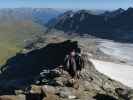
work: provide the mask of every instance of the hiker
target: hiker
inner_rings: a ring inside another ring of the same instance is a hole
[[[64,62],[65,69],[66,69],[71,76],[73,79],[76,73],[76,66],[75,55],[75,51],[73,50],[69,53],[71,54],[66,55]]]
[[[83,57],[80,53],[76,53],[75,57],[76,65],[76,77],[79,78],[81,70],[82,70],[82,67],[83,69],[85,65]]]
[[[74,78],[79,78],[79,75],[81,70],[84,66],[84,60],[83,60],[81,55],[80,52],[79,52],[74,49],[72,50],[71,50],[70,54],[66,55],[64,62],[64,65],[66,69],[73,79]]]

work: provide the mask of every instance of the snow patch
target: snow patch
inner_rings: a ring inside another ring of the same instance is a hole
[[[128,65],[124,64],[118,64],[110,62],[103,61],[91,59],[89,60],[92,61],[93,64],[98,71],[106,75],[111,78],[124,84],[129,87],[133,88],[133,74],[132,76],[133,72],[133,66]]]

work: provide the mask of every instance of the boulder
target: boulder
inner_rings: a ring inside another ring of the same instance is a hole
[[[47,95],[50,94],[57,94],[58,93],[58,89],[57,91],[56,87],[51,86],[47,85],[43,85],[45,86],[42,86],[42,92]]]
[[[26,96],[21,94],[22,95],[6,95],[0,96],[0,100],[26,100]]]
[[[66,77],[62,76],[60,77],[56,77],[55,79],[56,83],[60,86],[64,86],[64,85],[68,79]]]
[[[69,99],[72,98],[70,99],[74,98],[73,99],[77,98],[76,94],[76,90],[72,88],[64,87],[60,89],[59,95],[61,98],[65,98]]]
[[[33,85],[31,85],[31,88],[30,93],[35,94],[41,94],[42,93],[42,89],[41,86]]]
[[[51,94],[46,94],[48,95],[41,100],[59,100],[59,97],[57,95]]]
[[[24,94],[24,91],[22,90],[16,90],[14,91],[16,95],[23,94]]]

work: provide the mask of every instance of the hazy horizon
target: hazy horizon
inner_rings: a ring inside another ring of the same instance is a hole
[[[97,11],[113,11],[121,8],[108,9],[94,9],[80,8],[56,8],[50,7],[52,8],[44,7],[6,7],[8,8],[4,7],[6,8],[0,8],[0,10],[5,9],[49,9],[62,10],[67,10],[65,11],[70,10],[76,10],[74,11],[83,10],[87,10],[94,11],[92,10]],[[133,8],[133,7],[129,6],[128,8],[123,8],[121,9],[127,10],[129,8]]]
[[[0,3],[0,8],[48,8],[65,9],[88,9],[92,10],[90,9],[99,10],[113,10],[119,8],[128,9],[126,8],[133,7],[132,2],[131,0],[100,0],[100,3],[99,0],[37,0],[39,1],[35,0],[1,0]]]

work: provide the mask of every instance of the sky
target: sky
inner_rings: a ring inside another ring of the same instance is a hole
[[[129,7],[133,6],[133,0],[0,0],[0,8],[19,8],[26,7],[31,8],[29,7],[36,8],[63,8],[67,9],[65,8],[76,9],[102,9],[100,10],[105,9],[113,9],[122,8],[127,9]]]

